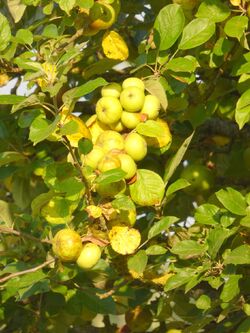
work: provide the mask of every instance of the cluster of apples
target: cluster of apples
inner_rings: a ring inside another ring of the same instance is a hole
[[[92,151],[83,157],[83,164],[101,172],[102,173],[111,169],[120,168],[125,172],[124,179],[129,180],[136,174],[137,168],[136,162],[140,161],[147,155],[147,142],[144,137],[136,132],[135,128],[141,121],[145,121],[149,119],[155,119],[159,116],[160,102],[156,96],[149,94],[145,96],[145,87],[142,79],[131,77],[123,81],[122,86],[117,83],[111,83],[102,88],[101,93],[102,97],[97,101],[96,108],[96,115],[92,116],[88,122],[86,123],[91,133],[94,145]]]
[[[56,256],[63,262],[76,262],[79,267],[83,269],[90,269],[97,263],[101,256],[101,251],[99,246],[93,243],[89,242],[83,245],[80,235],[75,231],[71,229],[65,228],[57,232],[53,239],[53,251]]]

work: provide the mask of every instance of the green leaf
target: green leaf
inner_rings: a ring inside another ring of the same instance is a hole
[[[46,193],[43,193],[39,195],[35,198],[34,199],[31,204],[32,214],[33,217],[38,216],[40,213],[42,207],[46,204],[53,198],[54,194],[54,192],[52,191],[50,191]]]
[[[78,179],[74,177],[69,177],[59,182],[56,182],[54,189],[55,191],[60,193],[64,195],[66,199],[72,201],[76,201],[80,200],[83,196],[85,191],[85,187],[83,183]]]
[[[248,215],[244,217],[240,220],[240,224],[245,227],[250,228],[250,216]]]
[[[117,182],[123,179],[126,174],[124,171],[119,168],[114,169],[110,170],[109,170],[100,174],[96,179],[96,183],[99,184],[105,185],[108,184],[115,182]]]
[[[118,196],[115,200],[111,201],[113,202],[111,203],[113,208],[121,210],[134,210],[135,208],[135,206],[133,202],[130,197],[127,196],[122,194],[123,195]]]
[[[248,333],[250,329],[250,318],[245,318],[247,319],[243,320],[244,321],[240,324],[235,333]]]
[[[188,58],[183,57],[179,57],[171,60],[166,64],[165,68],[168,70],[170,70],[176,72],[194,72],[197,66],[197,62]]]
[[[250,121],[250,89],[249,89],[243,93],[237,102],[236,106],[235,115],[235,119],[241,130],[245,124]]]
[[[180,190],[189,186],[190,186],[190,184],[186,179],[180,178],[178,180],[168,186],[166,193],[166,197],[167,197],[176,192]]]
[[[12,226],[13,222],[12,216],[11,207],[10,203],[6,202],[2,200],[0,200],[0,224],[4,223],[5,226],[10,227]]]
[[[137,178],[135,182],[129,186],[130,194],[133,201],[139,205],[144,206],[151,206],[159,204],[163,198],[165,188],[164,183],[161,177],[156,173],[150,170],[142,169],[137,169]]]
[[[234,214],[242,216],[246,215],[246,211],[247,205],[244,196],[239,192],[233,189],[234,188],[227,187],[226,190],[222,189],[220,191],[216,192],[216,195],[219,201],[221,202],[224,207]]]
[[[168,279],[164,288],[164,291],[167,292],[174,289],[178,288],[183,285],[187,283],[193,276],[195,272],[195,270],[189,268],[185,268],[181,270],[176,274],[172,276]]]
[[[135,272],[139,274],[142,274],[144,271],[147,265],[148,259],[146,252],[144,250],[140,250],[134,255],[128,259],[127,263],[128,269]]]
[[[26,157],[22,154],[18,152],[12,151],[6,151],[8,152],[4,152],[0,153],[0,166],[1,166],[14,162],[26,159]]]
[[[54,24],[50,24],[46,26],[45,26],[43,31],[42,34],[44,36],[50,38],[54,38],[58,37],[58,30],[56,25]]]
[[[192,132],[192,134],[183,142],[181,146],[171,160],[169,161],[167,166],[165,170],[164,177],[164,181],[167,186],[167,184],[168,182],[181,162],[188,148],[189,144],[190,144],[194,134],[194,132]]]
[[[11,113],[13,113],[17,112],[17,111],[34,105],[41,104],[41,103],[43,99],[42,97],[34,94],[31,95],[27,97],[15,96],[17,97],[21,98],[20,99],[14,103],[8,103],[11,104],[17,104],[12,107]]]
[[[150,239],[156,236],[162,232],[167,230],[170,226],[179,220],[180,219],[174,216],[166,216],[168,217],[164,217],[160,220],[154,223],[154,224],[150,229],[148,235],[148,239]]]
[[[198,9],[196,16],[200,18],[207,18],[212,21],[216,23],[217,22],[221,22],[225,20],[230,14],[230,10],[228,6],[224,4],[219,0],[206,0],[201,3],[201,4]]]
[[[60,134],[63,135],[70,135],[75,133],[79,130],[79,126],[77,122],[73,120],[70,120],[70,121],[63,125],[60,129]]]
[[[213,35],[215,32],[215,26],[214,22],[211,22],[210,19],[204,18],[197,18],[188,23],[188,24],[183,30],[182,37],[178,48],[181,50],[191,49],[193,48],[201,45],[208,41]]]
[[[248,20],[247,16],[234,16],[227,21],[224,28],[225,33],[230,37],[234,37],[240,40],[248,26]]]
[[[227,275],[229,276],[225,276],[224,278],[226,281],[223,287],[221,294],[220,293],[220,298],[223,302],[227,302],[231,301],[234,297],[238,295],[240,291],[238,283],[239,283],[239,281],[242,277],[242,275]]]
[[[106,71],[111,69],[121,61],[105,58],[100,60],[99,60],[92,64],[84,68],[83,74],[85,79],[87,80],[93,76],[95,75],[99,75],[105,73]]]
[[[8,44],[11,39],[11,31],[10,26],[6,17],[0,13],[0,52],[4,50],[8,45]]]
[[[150,137],[161,137],[165,135],[165,132],[162,126],[156,121],[152,120],[148,120],[145,122],[141,122],[136,126],[136,130],[139,134]]]
[[[86,138],[81,138],[78,142],[78,150],[80,154],[84,154],[85,155],[89,153],[93,149],[93,145],[92,141]]]
[[[92,7],[94,3],[94,0],[76,0],[76,5],[80,6],[79,7],[88,9]],[[112,0],[111,3],[113,2]]]
[[[48,279],[44,279],[35,283],[30,286],[23,288],[18,289],[18,296],[19,294],[18,300],[20,300],[21,301],[31,297],[31,296],[48,292],[50,289],[50,282]]]
[[[207,249],[207,246],[204,244],[200,244],[193,240],[186,240],[178,242],[176,245],[174,245],[170,251],[175,254],[177,255],[182,259],[188,259],[203,255]]]
[[[16,37],[17,41],[21,44],[25,45],[26,44],[31,45],[33,42],[33,36],[32,32],[27,29],[19,29],[17,32]]]
[[[220,211],[218,207],[212,204],[203,204],[197,208],[194,216],[196,221],[197,222],[201,224],[210,225],[214,225],[218,224],[220,220],[220,216],[219,211]]]
[[[57,115],[53,122],[49,125],[47,120],[46,119],[45,120],[43,115],[38,115],[32,123],[30,129],[29,138],[34,144],[35,145],[40,142],[44,140],[55,131],[60,120],[61,115]]]
[[[227,264],[242,265],[246,264],[250,264],[250,246],[245,244],[246,245],[242,245],[232,250],[227,250],[225,254],[224,252],[223,258],[224,256],[224,263]]]
[[[160,50],[167,50],[176,42],[182,31],[185,23],[185,18],[181,6],[175,4],[171,4],[162,8],[157,16],[155,21],[154,28],[156,32],[154,37],[156,45],[158,46]]]
[[[18,119],[18,126],[22,128],[25,128],[30,127],[31,124],[35,118],[44,113],[43,112],[41,109],[33,109],[31,110],[24,110],[20,115]]]
[[[163,110],[166,110],[168,105],[167,97],[166,94],[165,90],[160,81],[158,78],[150,78],[144,81],[145,87],[146,90],[151,94],[157,96],[160,101],[161,107],[162,105]]]
[[[214,229],[210,229],[209,232],[207,239],[208,248],[208,252],[213,260],[216,256],[221,247],[225,240],[229,238],[232,235],[237,232],[238,228],[228,229],[223,228],[219,226]]]
[[[70,101],[75,100],[88,94],[92,92],[97,88],[101,86],[103,86],[107,84],[107,82],[105,79],[101,78],[96,78],[98,79],[90,80],[86,83],[80,86],[69,90],[65,93],[63,94],[62,98],[64,103],[66,104]]]
[[[0,95],[0,104],[8,105],[17,104],[18,104],[23,101],[26,100],[26,97],[22,96],[12,95]]]
[[[57,0],[56,2],[59,4],[60,8],[64,11],[69,15],[70,15],[70,12],[74,7],[76,0]]]
[[[146,250],[146,254],[149,255],[161,255],[166,253],[167,251],[167,249],[162,246],[158,245],[153,245],[149,247]]]
[[[201,295],[196,301],[196,303],[195,303],[197,308],[203,310],[208,310],[211,306],[211,300],[209,296],[205,295]]]
[[[19,0],[7,0],[8,8],[10,12],[12,17],[13,17],[15,23],[19,22],[23,16],[24,12],[25,12],[26,6],[24,2],[25,1]],[[1,27],[0,30],[1,32]]]

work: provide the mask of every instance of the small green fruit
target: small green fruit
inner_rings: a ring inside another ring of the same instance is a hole
[[[143,90],[144,92],[145,87],[144,82],[140,79],[136,77],[132,77],[125,79],[122,84],[122,88],[125,89],[129,87],[134,86],[139,88]]]
[[[96,105],[96,110],[97,118],[103,123],[107,125],[109,125],[115,123],[119,120],[120,120],[122,112],[122,107],[119,101],[116,97],[103,97],[98,100],[98,101]]]
[[[106,152],[107,152],[113,149],[122,150],[123,150],[124,146],[124,140],[121,134],[117,133],[117,132],[112,130],[108,130],[106,131],[105,131],[99,135],[96,141],[96,145],[100,147]]]
[[[68,262],[72,261],[76,261],[82,249],[82,243],[81,238],[79,234],[73,230],[69,229],[63,229],[59,231],[58,231],[55,236],[53,240],[53,251],[58,258],[62,261]]]
[[[92,150],[86,155],[82,155],[81,160],[82,158],[83,165],[86,165],[94,169],[96,169],[98,164],[101,160],[104,157],[105,153],[102,148],[98,146],[94,146]]]
[[[122,166],[120,166],[123,171],[126,172],[125,179],[131,179],[135,174],[137,170],[137,168],[136,164],[131,156],[127,154],[118,154],[117,157],[119,158],[121,165]]]
[[[191,185],[184,189],[184,191],[188,193],[195,194],[201,192],[207,192],[213,187],[214,183],[214,178],[212,172],[204,166],[202,165],[196,164],[193,164],[189,165],[185,168],[184,169],[181,174],[181,178],[183,178],[187,180]]]
[[[148,117],[148,119],[152,119],[153,120],[157,118],[159,114],[160,108],[161,107],[159,99],[156,96],[152,95],[146,95],[145,98],[144,102],[143,107],[141,110],[141,111],[142,114],[146,114]]]
[[[139,113],[135,113],[124,111],[123,110],[121,117],[121,121],[126,128],[130,129],[134,129],[140,123],[141,119],[141,114]]]
[[[103,173],[103,172],[118,168],[122,167],[121,166],[121,163],[118,157],[114,155],[109,154],[109,155],[104,156],[98,164],[98,170]]]
[[[77,259],[77,265],[81,268],[85,269],[89,269],[93,267],[99,260],[101,256],[101,251],[98,245],[92,243],[88,243],[84,245],[83,245],[82,249],[78,258]]]
[[[101,95],[104,97],[112,97],[119,98],[121,91],[122,90],[121,85],[115,82],[111,83],[110,83],[102,88],[101,91]]]
[[[143,106],[145,97],[144,92],[143,90],[137,87],[133,86],[126,88],[121,92],[120,98],[120,102],[123,108],[127,111],[132,112],[136,112],[140,111]]]
[[[135,161],[139,161],[143,159],[146,156],[147,152],[147,145],[145,140],[142,136],[137,133],[129,133],[125,139],[125,143],[124,148],[126,153],[132,157]]]

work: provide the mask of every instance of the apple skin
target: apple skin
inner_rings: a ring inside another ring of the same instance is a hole
[[[121,164],[121,168],[125,173],[126,171],[125,179],[131,179],[135,174],[137,170],[137,168],[136,164],[131,156],[127,154],[125,154],[121,153],[123,154],[118,154],[117,156],[119,159]]]
[[[117,132],[121,132],[124,131],[125,128],[123,123],[122,123],[120,119],[117,123],[113,124],[110,125],[110,128],[115,131]]]
[[[137,87],[133,86],[126,88],[121,92],[120,97],[120,102],[122,107],[127,111],[132,112],[136,112],[140,111],[143,106],[145,97],[144,92],[143,90]]]
[[[118,99],[114,97],[103,97],[98,100],[98,101],[96,105],[96,111],[97,117],[100,121],[101,122],[107,125],[109,125],[117,122],[120,120],[122,112],[122,107]]]
[[[82,243],[80,235],[78,233],[71,229],[61,229],[61,230],[57,232],[53,240],[53,245],[52,247],[53,251],[58,258],[62,261],[68,262],[75,261],[76,261],[82,249]]]
[[[145,140],[142,136],[137,133],[133,133],[128,134],[127,137],[126,136],[125,141],[124,149],[127,154],[131,156],[134,160],[135,161],[139,161],[143,159],[146,156],[147,152],[147,144]]]
[[[191,164],[184,168],[184,169],[181,173],[180,177],[186,179],[191,185],[185,188],[184,191],[189,194],[196,194],[202,192],[204,193],[209,191],[214,185],[214,178],[212,173],[209,169],[202,165],[198,164]]]
[[[150,94],[145,96],[144,104],[140,112],[143,114],[146,114],[148,117],[148,119],[153,120],[157,118],[161,107],[159,99],[155,96]]]
[[[119,98],[120,94],[122,90],[121,85],[115,82],[112,82],[105,86],[101,89],[101,95],[104,97],[114,97]]]
[[[121,134],[115,131],[111,130],[107,130],[99,135],[96,142],[96,145],[102,148],[105,152],[109,152],[111,150],[115,149],[119,150],[123,150],[124,148],[124,140]]]
[[[104,157],[105,153],[102,148],[98,146],[94,146],[92,150],[86,155],[82,155],[81,158],[83,165],[86,165],[94,169],[96,169],[98,164],[101,160]]]
[[[102,123],[97,119],[97,115],[95,114],[94,114],[86,121],[86,125],[88,128],[91,134],[92,138],[92,142],[94,145],[99,135],[105,131],[110,129],[109,126]]]
[[[122,84],[122,89],[125,89],[129,87],[134,86],[139,88],[143,90],[144,92],[145,87],[144,82],[140,79],[136,77],[132,77],[125,79]]]
[[[121,121],[125,127],[129,129],[134,129],[142,120],[140,119],[146,119],[143,115],[139,113],[135,113],[124,111],[123,110],[121,117]]]
[[[76,261],[78,266],[83,269],[90,269],[98,262],[101,257],[101,251],[98,245],[91,243],[84,244],[79,256]]]
[[[98,164],[98,166],[97,167],[100,172],[105,172],[114,169],[119,168],[121,167],[121,163],[118,157],[113,155],[106,155],[108,156],[104,156]]]

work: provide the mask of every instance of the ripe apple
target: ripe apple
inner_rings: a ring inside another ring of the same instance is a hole
[[[84,245],[83,246],[79,256],[76,261],[78,266],[81,268],[85,269],[89,269],[93,267],[99,260],[101,256],[101,251],[98,245],[91,243],[87,243]]]
[[[146,120],[146,117],[139,113],[135,113],[124,111],[123,110],[121,117],[121,121],[125,127],[129,129],[133,129],[142,121]]]
[[[185,188],[184,191],[191,194],[195,194],[199,192],[207,192],[213,187],[214,183],[214,178],[212,173],[209,169],[202,165],[198,164],[191,164],[184,168],[184,169],[181,173],[181,178],[183,178],[187,180],[191,185]]]
[[[144,92],[145,87],[144,82],[140,79],[136,77],[132,77],[125,79],[122,84],[122,88],[125,89],[129,87],[134,86],[139,88],[143,90]]]
[[[148,119],[152,119],[152,120],[157,118],[159,114],[160,108],[161,107],[159,99],[155,96],[150,94],[148,95],[146,95],[145,98],[143,107],[140,112],[147,115],[148,117]]]
[[[94,146],[92,150],[86,155],[82,155],[81,158],[83,165],[86,165],[94,169],[96,169],[98,164],[103,157],[104,157],[105,153],[102,148],[98,146]]]
[[[119,168],[121,167],[121,163],[118,157],[113,155],[109,155],[103,157],[100,162],[99,162],[97,167],[100,172],[103,172],[117,168]]]
[[[112,198],[116,196],[117,194],[121,194],[125,192],[126,188],[126,185],[125,180],[120,180],[120,181],[108,184],[96,184],[96,188],[95,186],[96,191],[101,197],[106,198]]]
[[[96,141],[99,135],[103,132],[110,129],[109,126],[102,123],[97,119],[97,114],[93,115],[86,121],[86,125],[91,133],[93,145]]]
[[[53,240],[53,248],[52,246],[53,251],[58,258],[62,261],[68,262],[77,260],[78,257],[82,249],[82,243],[80,235],[78,233],[71,229],[61,229],[61,230],[57,232]]]
[[[137,133],[133,133],[128,134],[126,138],[125,139],[125,143],[124,148],[126,153],[132,157],[135,161],[139,161],[143,159],[146,156],[147,152],[147,144],[145,140],[142,136]]]
[[[122,108],[121,104],[117,98],[113,97],[103,97],[98,100],[98,101],[96,105],[96,110],[97,118],[103,123],[107,125],[109,125],[117,122],[121,117],[122,112]]]
[[[137,87],[133,86],[129,87],[128,87],[123,90],[122,91],[120,95],[120,102],[122,107],[127,111],[132,112],[136,112],[140,111],[143,106],[145,97],[144,92],[143,90]]]
[[[113,130],[117,132],[122,132],[125,128],[122,122],[121,121],[120,119],[118,122],[110,125],[110,128]]]
[[[99,135],[96,142],[96,145],[100,147],[106,152],[107,152],[113,149],[122,150],[123,150],[124,146],[124,140],[121,134],[115,131],[111,130],[107,130]]]
[[[101,89],[101,95],[104,97],[114,97],[119,98],[121,91],[122,90],[121,85],[115,82],[112,82],[105,86]]]
[[[126,172],[125,179],[129,179],[133,177],[135,174],[137,170],[137,168],[136,164],[131,156],[127,154],[122,153],[117,155],[118,159],[119,158],[121,165],[122,166],[120,166],[123,171]]]

